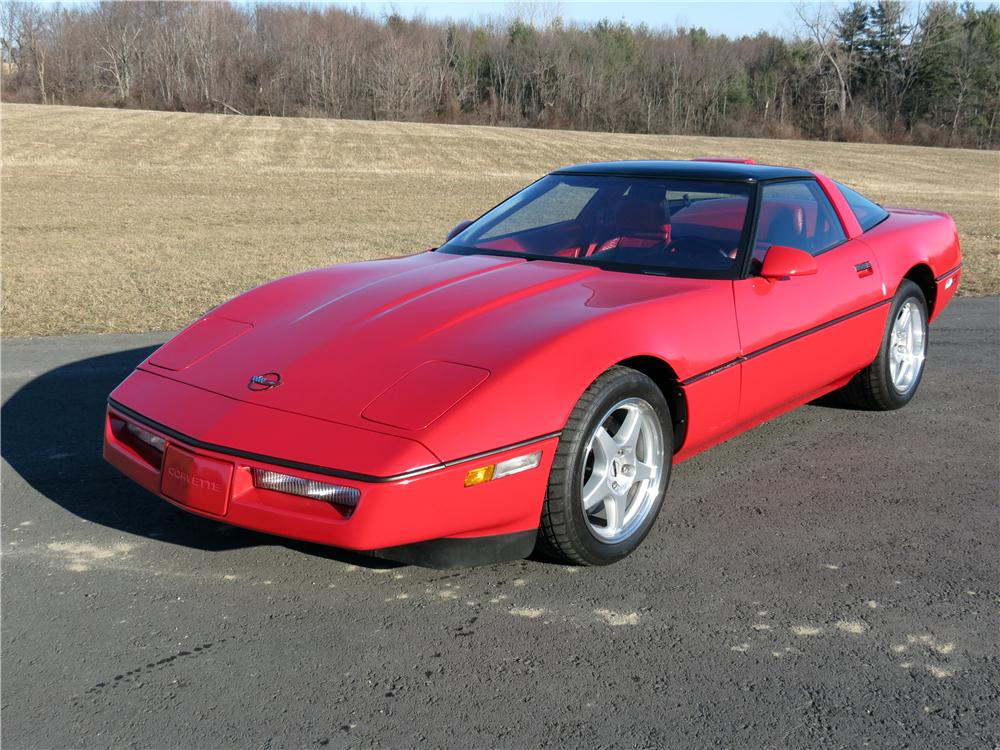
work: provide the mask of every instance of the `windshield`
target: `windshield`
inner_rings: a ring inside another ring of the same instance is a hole
[[[615,269],[693,276],[726,276],[734,269],[746,220],[752,186],[744,183],[618,176],[565,175],[553,174],[545,177],[497,206],[442,246],[439,251],[464,254],[483,253],[550,259],[605,266]]]

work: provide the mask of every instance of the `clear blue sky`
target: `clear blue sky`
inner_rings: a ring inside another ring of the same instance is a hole
[[[789,36],[794,32],[796,15],[793,3],[786,0],[767,2],[756,0],[705,1],[611,2],[564,1],[510,2],[487,0],[468,2],[441,0],[432,1],[422,0],[368,1],[334,0],[334,4],[348,8],[356,7],[377,18],[395,12],[407,17],[422,16],[430,20],[454,19],[475,21],[493,17],[507,17],[515,14],[528,15],[534,12],[544,18],[557,15],[569,22],[588,24],[607,18],[613,21],[623,20],[633,25],[644,22],[652,27],[700,26],[712,33],[736,37],[764,30],[779,36]],[[846,5],[846,2],[830,2],[825,5]],[[986,6],[989,2],[975,2],[976,6]],[[911,9],[916,10],[918,6],[914,2]]]
[[[724,33],[731,36],[754,33],[763,29],[776,34],[790,33],[794,7],[790,2],[763,2],[746,0],[725,2],[588,2],[579,0],[567,2],[509,2],[486,0],[475,2],[408,0],[356,2],[335,0],[335,4],[347,7],[358,7],[368,14],[378,16],[395,11],[405,16],[419,15],[431,20],[451,19],[476,20],[492,17],[504,17],[516,14],[529,15],[533,12],[544,18],[557,15],[567,21],[588,25],[606,18],[614,21],[623,20],[633,25],[644,22],[652,27],[702,26],[712,33]]]
[[[654,28],[685,26],[699,26],[714,34],[725,34],[731,37],[754,34],[763,30],[779,36],[791,36],[797,29],[795,3],[791,0],[642,0],[630,0],[622,2],[591,0],[409,0],[262,0],[260,1],[319,6],[330,4],[348,8],[358,8],[368,15],[378,18],[396,12],[406,17],[420,16],[430,20],[462,20],[479,21],[491,18],[530,17],[534,14],[541,22],[556,15],[569,22],[587,25],[605,19],[616,21],[622,20],[632,25],[644,23]],[[849,5],[848,0],[806,0],[806,5],[834,7]],[[44,5],[60,5],[91,4],[95,0],[35,0]],[[997,0],[973,0],[973,6],[984,7],[994,4]],[[911,14],[916,13],[922,3],[911,1],[907,3]],[[255,0],[233,0],[239,5],[252,6]]]

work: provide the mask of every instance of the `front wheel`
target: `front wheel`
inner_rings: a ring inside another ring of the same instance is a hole
[[[630,368],[615,366],[596,379],[579,400],[563,431],[553,464],[541,520],[540,542],[547,553],[567,562],[584,565],[605,565],[629,555],[649,532],[663,502],[671,468],[673,447],[670,411],[662,392],[650,378]]]
[[[843,390],[843,395],[850,404],[862,409],[879,410],[894,410],[906,405],[915,394],[923,373],[927,350],[928,332],[928,311],[925,297],[919,286],[905,279],[900,285],[893,299],[879,352],[874,362],[859,373]]]

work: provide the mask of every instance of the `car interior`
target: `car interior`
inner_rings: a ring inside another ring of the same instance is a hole
[[[540,256],[589,259],[656,268],[724,272],[735,264],[748,209],[750,189],[742,186],[698,183],[692,181],[610,178],[596,184],[557,183],[502,212],[479,229],[460,234],[456,244]],[[842,228],[826,198],[817,195],[818,187],[803,180],[765,185],[750,269],[757,274],[769,246],[784,245],[816,254],[844,240]]]
[[[484,232],[490,238],[473,243],[481,248],[574,258],[590,258],[620,263],[665,267],[722,270],[730,268],[736,257],[748,199],[726,195],[692,198],[686,194],[674,196],[667,191],[664,184],[638,180],[631,184],[598,190],[573,219],[500,234]]]

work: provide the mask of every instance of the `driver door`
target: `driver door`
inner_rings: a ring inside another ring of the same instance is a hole
[[[763,184],[750,278],[734,281],[734,296],[743,360],[740,409],[740,422],[757,422],[811,399],[849,379],[874,359],[882,334],[887,309],[882,303],[884,290],[875,255],[861,238],[848,239],[843,225],[818,183],[812,178]],[[758,275],[769,247],[779,245],[801,249],[813,255],[818,268],[816,274],[769,280]]]

